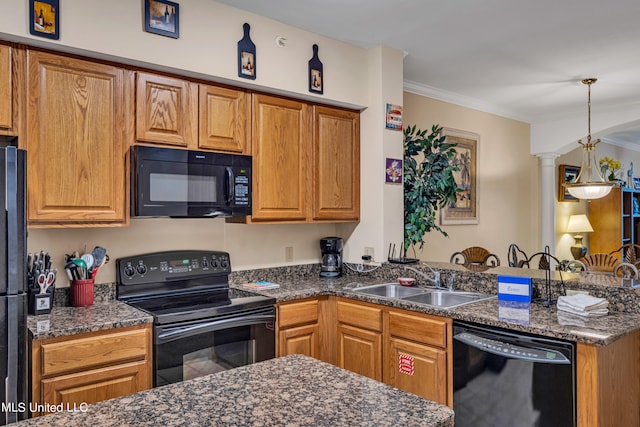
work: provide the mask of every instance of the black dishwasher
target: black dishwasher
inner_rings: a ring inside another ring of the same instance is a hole
[[[454,321],[453,366],[455,427],[471,426],[478,427],[576,427],[575,343],[520,333],[483,325]]]

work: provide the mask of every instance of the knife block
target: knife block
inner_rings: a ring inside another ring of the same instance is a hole
[[[41,294],[39,287],[29,287],[28,292],[28,315],[34,315],[48,314],[51,312],[53,305],[53,300],[55,287],[55,283],[48,288],[44,294]]]

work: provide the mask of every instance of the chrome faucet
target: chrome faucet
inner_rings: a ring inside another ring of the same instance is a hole
[[[440,272],[435,270],[426,264],[421,264],[428,268],[431,272],[433,274],[433,278],[430,277],[425,273],[412,267],[406,266],[404,268],[413,272],[417,274],[423,278],[433,283],[437,289],[441,289]]]

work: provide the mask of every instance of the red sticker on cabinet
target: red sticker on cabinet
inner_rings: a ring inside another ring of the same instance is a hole
[[[399,354],[399,371],[404,374],[412,376],[414,375],[414,368],[415,366],[414,361],[414,357],[403,354]]]

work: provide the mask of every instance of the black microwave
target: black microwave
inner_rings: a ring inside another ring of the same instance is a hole
[[[130,151],[131,161],[131,216],[136,217],[222,217],[251,215],[251,172],[252,160],[250,156],[144,146],[133,146]]]

